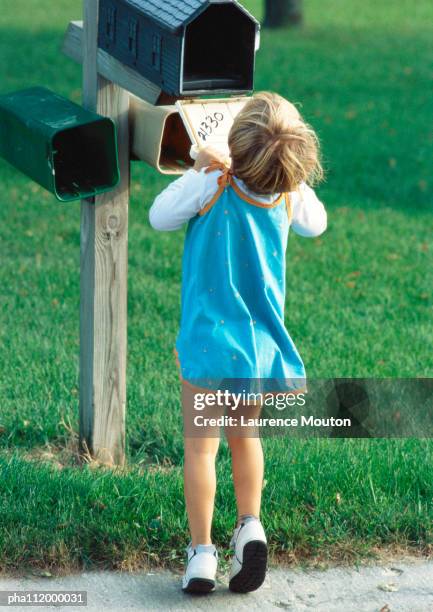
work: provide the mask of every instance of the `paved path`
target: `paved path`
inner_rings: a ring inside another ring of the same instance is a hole
[[[394,562],[386,566],[364,567],[357,569],[301,570],[271,569],[265,583],[259,591],[246,595],[231,594],[227,589],[225,578],[220,581],[215,592],[205,597],[184,595],[179,588],[179,576],[169,572],[142,573],[90,572],[72,576],[53,578],[30,577],[24,578],[0,578],[0,590],[82,590],[88,592],[88,607],[63,607],[51,608],[64,611],[81,610],[104,612],[108,610],[141,610],[146,611],[155,610],[167,612],[176,610],[208,610],[216,611],[261,610],[265,612],[273,610],[328,612],[433,612],[433,561],[413,561],[404,563]],[[13,610],[45,609],[49,608],[14,606]]]

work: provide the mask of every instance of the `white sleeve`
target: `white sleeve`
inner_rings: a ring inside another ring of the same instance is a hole
[[[216,173],[206,174],[204,170],[198,172],[191,168],[181,177],[170,184],[155,200],[149,212],[149,220],[152,227],[157,230],[164,231],[172,231],[180,229],[185,223],[198,214],[205,205],[217,188],[217,177]]]
[[[292,215],[291,228],[299,235],[305,237],[316,237],[323,233],[327,227],[327,213],[322,203],[317,197],[313,189],[304,183],[302,183],[297,191],[290,193],[292,205]]]

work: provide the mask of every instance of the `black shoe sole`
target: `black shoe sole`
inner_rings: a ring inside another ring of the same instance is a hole
[[[265,542],[257,540],[249,542],[244,546],[243,555],[243,562],[242,567],[238,574],[231,579],[229,583],[229,589],[234,592],[241,593],[245,593],[253,591],[259,588],[265,580],[267,564],[267,546]]]
[[[182,589],[184,593],[197,594],[206,594],[214,590],[215,586],[215,582],[211,580],[207,579],[196,578],[192,578],[186,587]]]

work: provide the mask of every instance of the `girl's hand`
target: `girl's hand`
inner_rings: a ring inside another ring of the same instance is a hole
[[[215,149],[211,147],[207,147],[199,150],[196,160],[193,167],[198,173],[202,168],[206,168],[212,164],[210,163],[217,161],[226,164],[229,162],[226,155]]]

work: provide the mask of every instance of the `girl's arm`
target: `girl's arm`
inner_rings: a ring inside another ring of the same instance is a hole
[[[186,222],[197,214],[202,208],[203,191],[206,181],[206,175],[202,172],[192,169],[187,171],[184,175],[170,184],[155,200],[149,212],[149,220],[152,227],[157,230],[164,231],[172,231],[180,229]]]
[[[323,233],[327,227],[327,214],[323,205],[317,197],[313,189],[312,189],[303,182],[297,191],[290,194],[293,212],[291,226],[295,233],[304,237],[316,237]]]
[[[149,212],[150,223],[154,229],[162,231],[172,231],[180,229],[185,223],[195,216],[210,200],[218,188],[217,181],[220,172],[207,174],[205,170],[213,160],[224,162],[225,158],[218,150],[208,147],[199,151],[194,168],[189,170],[180,178],[169,185],[155,200]]]

